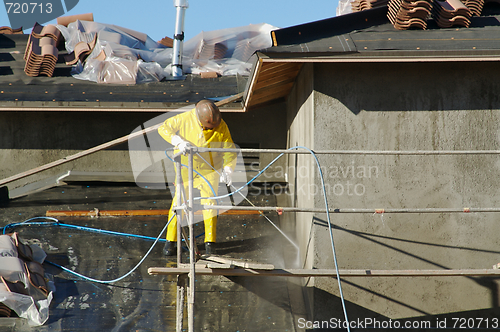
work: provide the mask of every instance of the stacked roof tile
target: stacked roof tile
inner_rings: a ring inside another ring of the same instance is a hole
[[[23,34],[23,30],[22,27],[16,29],[12,29],[12,28],[7,26],[4,26],[0,27],[0,34]]]
[[[54,25],[48,25],[44,27],[37,23],[35,23],[29,38],[25,52],[24,59],[26,62],[24,70],[28,76],[35,76],[44,75],[52,77],[58,58],[58,51],[57,47],[61,39],[60,31]]]
[[[427,29],[427,20],[430,16],[432,11],[432,0],[419,0],[415,1],[401,0],[389,0],[387,16],[395,28],[400,30],[404,30],[412,28],[423,29]]]
[[[484,7],[485,1],[496,2],[500,3],[500,0],[455,0],[451,1],[433,0],[415,0],[411,1],[403,0],[354,0],[351,4],[352,12],[357,12],[379,7],[388,6],[388,11],[387,15],[391,22],[397,29],[402,30],[413,28],[422,29],[426,29],[427,25],[427,20],[431,15],[431,11],[433,11],[432,15],[439,27],[444,28],[455,26],[469,27],[470,23],[470,16],[480,16]]]
[[[79,42],[75,45],[74,51],[69,54],[64,56],[66,64],[68,65],[72,65],[76,64],[79,60],[83,63],[86,59],[92,52],[97,42],[97,33],[95,33],[92,41],[89,43],[83,41]]]
[[[480,16],[485,3],[485,0],[464,0],[463,2],[467,8],[469,8],[473,16]]]
[[[36,254],[31,246],[23,243],[19,238],[17,233],[0,235],[0,295],[8,301],[0,302],[0,317],[16,317],[23,312],[22,305],[20,305],[30,297],[37,300],[41,299],[46,299],[50,292],[50,290],[45,278],[45,272],[41,263],[35,259]]]
[[[353,12],[357,12],[374,8],[385,6],[388,4],[389,0],[355,0],[351,3],[351,7]]]
[[[25,50],[24,59],[26,62],[24,70],[27,75],[32,76],[46,75],[52,78],[59,54],[58,49],[59,44],[63,38],[60,31],[56,26],[52,25],[42,26],[36,22],[28,39],[27,46]],[[66,63],[71,66],[80,60],[83,62],[86,58],[93,50],[97,42],[97,33],[90,42],[79,42],[72,53],[65,56]],[[58,24],[65,25],[78,19],[93,20],[93,13],[77,15],[58,18]]]
[[[163,38],[159,41],[157,42],[160,44],[167,47],[172,48],[173,46],[173,39],[169,37],[165,37]]]
[[[208,43],[203,40],[200,44],[199,48],[195,52],[194,59],[223,59],[227,52],[228,48],[225,44],[220,42],[213,44]]]
[[[434,2],[433,17],[439,27],[443,28],[447,28],[455,26],[470,27],[470,19],[472,15],[472,11],[463,3],[459,0],[444,0],[446,1],[435,0]]]

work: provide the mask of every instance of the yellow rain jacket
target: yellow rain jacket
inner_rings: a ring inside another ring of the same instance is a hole
[[[208,148],[235,148],[227,125],[223,119],[217,128],[204,130],[197,117],[195,109],[190,110],[168,119],[159,127],[158,132],[167,142],[171,143],[172,136],[177,135],[189,142],[194,146]],[[219,174],[222,170],[224,166],[229,166],[234,170],[237,160],[237,154],[233,152],[202,152],[200,155],[204,158],[202,159],[196,153],[193,158],[193,165],[195,172],[193,174],[194,188],[199,189],[202,197],[210,197],[217,196],[219,180]],[[205,227],[205,242],[216,242],[216,235],[217,213],[215,210],[203,210],[203,215]],[[167,233],[166,237],[168,241],[176,241],[177,237],[177,221],[175,216],[167,229]],[[181,172],[186,195],[188,195],[188,171],[187,167],[183,167]],[[177,201],[177,195],[173,199],[169,214],[169,220],[172,215],[174,207]],[[201,205],[215,205],[215,200],[201,200]],[[181,163],[188,166],[188,156],[181,156]],[[213,191],[205,180],[209,181]],[[200,173],[205,179],[201,177],[196,172]]]

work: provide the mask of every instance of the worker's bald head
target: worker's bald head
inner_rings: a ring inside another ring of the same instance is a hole
[[[221,114],[219,108],[215,104],[215,103],[209,100],[200,100],[196,105],[196,113],[198,118],[200,122],[203,127],[211,129],[215,128],[220,125],[221,119]]]

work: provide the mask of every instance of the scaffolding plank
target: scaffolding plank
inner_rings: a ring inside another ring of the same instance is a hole
[[[214,269],[233,269],[234,267],[234,266],[229,264],[211,263],[207,263],[206,266],[207,268]]]
[[[274,270],[275,266],[271,264],[267,264],[263,263],[253,262],[232,258],[214,255],[204,256],[205,260],[211,261],[222,264],[226,264],[231,266],[235,266],[248,269],[265,270]]]
[[[20,187],[12,189],[10,192],[10,199],[14,199],[29,195],[38,192],[58,186],[61,186],[67,184],[63,181],[70,175],[70,171],[69,171],[62,174],[52,177],[33,183]]]
[[[500,276],[500,269],[456,269],[454,270],[339,270],[340,277],[441,277],[464,276]],[[333,269],[286,269],[258,270],[246,268],[224,269],[196,268],[197,275],[213,275],[236,276],[270,276],[293,277],[336,277],[337,272]],[[179,275],[189,273],[189,268],[182,268],[150,267],[147,272],[151,275]]]

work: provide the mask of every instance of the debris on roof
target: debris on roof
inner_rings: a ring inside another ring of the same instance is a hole
[[[399,30],[404,30],[412,28],[416,28],[425,30],[427,27],[427,20],[430,16],[432,8],[432,1],[428,1],[424,0],[420,1],[394,0],[390,0],[388,6],[387,16],[395,28]]]
[[[66,51],[72,55],[67,63],[74,64],[72,76],[79,79],[102,83],[129,84],[152,82],[157,82],[169,78],[171,72],[172,50],[164,45],[169,45],[169,39],[165,38],[158,43],[145,34],[117,26],[89,21],[77,20],[66,25],[56,25],[64,37]],[[248,61],[254,52],[259,49],[271,46],[270,31],[277,28],[267,24],[258,24],[241,27],[207,32],[203,32],[186,42],[183,49],[183,71],[187,74],[200,74],[204,72],[210,72],[209,77],[236,75],[249,75],[251,65]],[[77,44],[84,48],[80,54],[84,54],[84,59],[79,56]],[[85,45],[91,43],[98,36],[93,49]]]
[[[162,38],[158,43],[166,47],[172,48],[173,46],[173,39],[169,37],[165,36],[167,37]]]
[[[480,16],[482,12],[485,2],[484,0],[464,0],[463,3],[467,8],[469,8],[472,13],[473,16]]]
[[[87,14],[82,14],[67,16],[62,16],[57,18],[57,24],[60,25],[65,26],[69,26],[67,25],[78,20],[87,21],[94,21],[93,14],[94,13],[85,13]]]
[[[23,31],[22,27],[21,27],[14,29],[10,27],[6,26],[1,26],[0,29],[0,34],[24,34]]]
[[[439,28],[447,28],[455,26],[460,27],[469,27],[471,23],[470,20],[471,16],[481,16],[485,3],[499,2],[496,0],[413,0],[393,0],[389,1],[385,0],[340,0],[337,9],[337,16],[387,6],[387,16],[396,29],[403,30],[413,28],[422,29],[426,29],[428,20],[432,17],[436,22]]]
[[[271,31],[278,28],[265,23],[233,28],[203,32],[185,42],[183,54],[183,65],[187,67],[187,72],[194,74],[200,74],[201,72],[212,71],[222,76],[229,75],[249,75],[252,64],[248,61],[254,52],[260,49],[270,47],[272,43],[270,35]]]
[[[29,76],[38,76],[41,74],[52,77],[58,58],[58,51],[57,47],[60,41],[61,35],[59,30],[53,25],[42,26],[37,23],[35,23],[28,41],[25,52],[24,59],[26,62],[24,71]]]
[[[472,16],[472,11],[463,3],[459,0],[447,0],[445,1],[435,1],[433,9],[433,17],[437,24],[441,28],[449,28],[455,26],[469,27],[471,22],[469,21]]]
[[[351,4],[351,6],[352,12],[356,12],[384,6],[388,6],[389,0],[354,0]]]
[[[46,256],[45,252],[35,244],[27,245],[20,239],[17,232],[16,233],[0,235],[0,317],[20,317],[28,320],[29,325],[36,326],[42,325],[47,321],[49,314],[49,306],[52,300],[52,293],[55,289],[46,281],[44,269],[42,265]]]
[[[77,43],[74,50],[69,54],[64,57],[67,65],[75,65],[80,60],[83,64],[86,59],[92,52],[94,48],[97,41],[97,35],[95,35],[93,39],[90,43],[83,41]],[[104,60],[105,56],[101,59]],[[102,52],[101,53],[98,58],[101,56]]]

